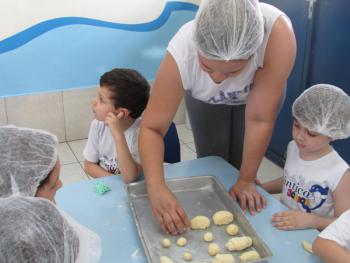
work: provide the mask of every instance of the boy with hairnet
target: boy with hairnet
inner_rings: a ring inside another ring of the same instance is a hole
[[[85,159],[84,166],[86,172],[91,176],[95,178],[116,174],[120,175],[125,183],[129,183],[135,181],[142,170],[138,147],[138,138],[141,119],[139,119],[146,106],[148,100],[150,87],[146,79],[136,70],[119,68],[116,68],[103,74],[100,79],[100,86],[98,90],[98,96],[93,99],[92,104],[92,109],[95,115],[95,119],[91,124],[87,142],[83,154]]]
[[[13,126],[2,126],[0,130],[0,184],[0,216],[1,220],[0,233],[0,262],[86,262],[93,263],[98,262],[101,252],[101,241],[98,235],[78,223],[68,215],[56,208],[55,203],[55,194],[62,184],[59,179],[60,165],[57,150],[57,140],[56,136],[45,131],[35,129],[21,128]]]
[[[292,108],[294,118],[293,129],[293,140],[288,144],[286,161],[284,169],[284,176],[261,185],[269,193],[282,193],[281,201],[292,210],[276,213],[272,216],[272,224],[279,229],[284,230],[315,228],[321,230],[331,223],[345,211],[350,209],[350,173],[349,166],[339,155],[329,143],[335,140],[350,137],[350,97],[339,88],[331,85],[319,84],[311,87],[303,92],[295,101]]]

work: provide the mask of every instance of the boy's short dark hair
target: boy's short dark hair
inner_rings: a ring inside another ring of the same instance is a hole
[[[150,90],[150,86],[146,79],[137,71],[132,69],[122,68],[116,68],[112,70],[103,74],[100,79],[100,87],[105,87],[113,93],[112,98],[115,107],[122,107],[128,109],[130,112],[129,116],[135,119],[141,115],[145,108],[147,104]]]

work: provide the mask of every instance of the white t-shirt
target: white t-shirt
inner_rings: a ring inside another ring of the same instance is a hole
[[[346,249],[350,251],[350,210],[347,210],[337,219],[323,230],[319,235],[319,237],[337,242],[338,244],[342,246]]]
[[[343,160],[335,150],[316,160],[308,161],[302,160],[299,155],[299,151],[294,140],[288,144],[287,157],[284,169],[284,176],[283,189],[281,201],[291,209],[300,210],[306,212],[314,213],[326,217],[330,217],[334,216],[334,205],[333,194],[341,179],[349,167],[347,163]]]
[[[91,124],[88,139],[83,152],[84,158],[89,161],[94,163],[98,163],[101,167],[105,169],[109,172],[113,174],[119,174],[120,172],[117,166],[117,155],[116,150],[115,141],[107,125],[103,122],[97,120],[93,120]],[[140,163],[140,160],[138,148],[138,138],[140,126],[141,119],[139,117],[124,133],[128,147],[133,158],[135,162]]]
[[[195,22],[191,21],[182,26],[169,43],[167,50],[174,58],[178,66],[183,86],[185,90],[191,90],[193,98],[212,104],[217,104],[236,105],[245,104],[255,76],[257,69],[263,67],[263,63],[265,51],[272,27],[279,16],[283,15],[287,17],[282,11],[270,5],[263,3],[259,3],[265,22],[264,28],[265,32],[263,41],[261,45],[241,74],[235,77],[231,77],[218,84],[215,83],[206,72],[201,69],[198,60],[196,44],[194,38]]]

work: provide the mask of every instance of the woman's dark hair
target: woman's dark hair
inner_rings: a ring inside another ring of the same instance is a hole
[[[123,68],[116,68],[112,70],[103,74],[100,79],[100,87],[105,87],[112,92],[112,99],[116,108],[121,107],[128,109],[130,112],[129,116],[135,119],[141,115],[145,108],[147,104],[150,90],[150,86],[146,79],[138,72],[136,70]]]

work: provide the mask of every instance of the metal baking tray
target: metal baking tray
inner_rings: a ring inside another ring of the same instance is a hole
[[[236,262],[239,262],[239,255],[246,251],[255,250],[260,254],[261,259],[249,262],[267,262],[272,255],[271,251],[262,239],[258,235],[244,215],[238,204],[232,201],[233,200],[214,176],[198,176],[194,177],[190,177],[166,180],[167,185],[176,196],[190,219],[198,215],[205,215],[210,219],[211,223],[210,227],[206,230],[190,230],[181,235],[175,236],[168,235],[163,233],[157,223],[150,206],[145,182],[139,182],[130,184],[126,186],[131,209],[143,247],[149,263],[159,263],[160,256],[168,256],[175,262],[185,262],[182,258],[183,252],[190,252],[193,256],[192,262],[212,262],[213,258],[207,252],[208,243],[203,240],[203,234],[207,231],[211,231],[214,236],[213,242],[219,244],[222,253],[231,253],[235,258]],[[226,232],[226,226],[216,226],[212,220],[212,215],[219,210],[226,210],[231,211],[234,215],[234,223],[238,225],[240,230],[238,236],[246,235],[252,237],[254,245],[250,248],[240,252],[229,252],[225,247],[226,242],[231,238]],[[187,245],[183,247],[177,247],[176,242],[179,237],[185,237],[187,240]],[[168,248],[163,248],[161,241],[165,238],[171,239],[171,246]]]

